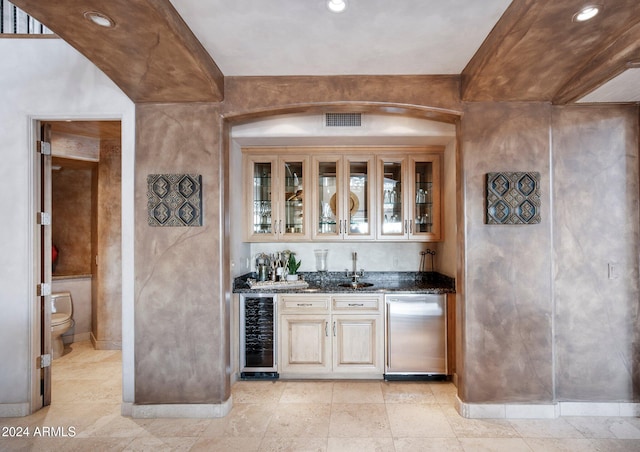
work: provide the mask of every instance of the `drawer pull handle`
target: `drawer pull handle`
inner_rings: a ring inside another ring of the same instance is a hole
[[[297,306],[300,307],[308,307],[313,306],[312,303],[297,303]]]
[[[365,305],[362,303],[349,303],[348,306],[353,307],[362,307]]]

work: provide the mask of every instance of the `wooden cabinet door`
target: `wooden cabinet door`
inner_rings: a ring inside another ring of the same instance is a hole
[[[407,209],[409,228],[409,240],[438,241],[442,239],[441,228],[441,184],[440,180],[441,172],[441,156],[437,154],[410,156],[407,189]]]
[[[244,236],[246,241],[257,242],[269,242],[277,240],[276,228],[278,219],[278,205],[274,195],[277,184],[277,159],[270,156],[244,154],[243,169],[244,178],[243,183],[245,212],[244,225]]]
[[[391,154],[378,156],[378,182],[377,187],[378,205],[377,239],[399,241],[403,240],[432,242],[441,240],[441,173],[442,169],[441,154],[433,152],[429,153],[414,152],[406,155],[397,155]]]
[[[373,188],[375,183],[375,171],[374,156],[370,154],[364,155],[355,154],[342,156],[330,155],[322,155],[314,156],[313,160],[314,214],[313,238],[317,240],[370,240],[375,238],[374,208],[375,204],[375,192]]]
[[[294,241],[308,240],[311,236],[310,205],[310,190],[309,157],[304,155],[289,155],[278,159],[278,181],[276,195],[278,202],[278,215],[276,229],[279,240]]]
[[[311,373],[325,373],[331,371],[330,350],[329,315],[282,315],[280,329],[280,349],[281,355],[279,372]]]
[[[399,155],[380,155],[378,159],[378,180],[377,189],[378,209],[377,240],[406,240],[408,236],[408,221],[406,209],[407,167],[407,160],[405,156]]]
[[[381,316],[377,315],[359,315],[341,314],[332,316],[333,354],[333,372],[383,372],[383,345],[382,340],[383,336]]]

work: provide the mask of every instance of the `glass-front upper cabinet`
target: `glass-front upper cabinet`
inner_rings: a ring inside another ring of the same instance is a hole
[[[378,160],[379,175],[378,183],[379,209],[377,238],[381,240],[409,240],[436,241],[441,240],[440,217],[441,212],[440,191],[441,155],[436,153],[418,153],[402,155],[379,155]]]
[[[439,181],[440,173],[440,157],[434,155],[432,159],[425,159],[414,157],[410,157],[410,168],[412,172],[412,191],[410,195],[410,200],[413,204],[413,213],[411,218],[410,235],[422,237],[438,241],[441,237],[440,230],[440,185]]]
[[[304,194],[310,192],[307,188],[308,180],[308,156],[293,156],[281,157],[273,156],[273,151],[252,151],[244,154],[245,196],[246,213],[245,224],[245,237],[246,241],[304,240],[310,238],[310,232],[308,224],[308,209]],[[268,152],[272,155],[263,155]]]
[[[381,181],[378,195],[380,200],[379,229],[379,236],[383,238],[401,238],[405,236],[407,231],[406,224],[404,191],[405,172],[406,160],[402,158],[386,157],[380,157],[380,165]]]
[[[312,163],[314,174],[314,221],[313,238],[320,240],[341,240],[345,239],[356,240],[360,239],[364,240],[374,238],[373,225],[371,219],[372,197],[371,179],[374,166],[373,156],[357,155],[337,156],[315,156]]]

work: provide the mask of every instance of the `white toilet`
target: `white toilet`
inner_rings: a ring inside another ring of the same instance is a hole
[[[64,345],[61,336],[70,329],[73,323],[72,317],[73,311],[73,305],[70,292],[61,292],[51,294],[52,311],[51,318],[51,326],[52,358],[55,359],[63,355]]]

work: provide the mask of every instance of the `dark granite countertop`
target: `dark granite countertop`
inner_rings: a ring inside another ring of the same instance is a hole
[[[387,292],[438,293],[455,293],[455,279],[436,272],[367,272],[359,281],[365,283],[373,283],[371,287],[354,289],[341,286],[338,284],[349,283],[350,279],[346,277],[345,272],[300,272],[301,277],[308,283],[309,288],[269,289],[261,288],[252,290],[247,283],[247,278],[257,278],[255,273],[246,274],[234,279],[233,293],[364,293]]]

